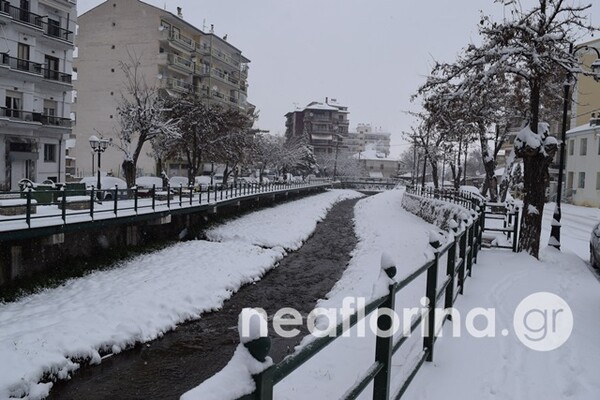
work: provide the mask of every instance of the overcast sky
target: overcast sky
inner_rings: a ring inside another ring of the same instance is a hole
[[[283,134],[285,127],[285,113],[313,101],[324,101],[325,97],[334,98],[349,107],[351,128],[363,122],[392,133],[393,154],[399,154],[403,149],[401,133],[409,129],[414,120],[403,111],[418,109],[410,101],[410,97],[430,70],[434,60],[453,61],[462,48],[471,41],[477,41],[477,26],[481,11],[502,19],[503,6],[490,0],[240,0],[147,0],[146,2],[175,13],[178,6],[182,7],[184,19],[201,29],[214,24],[215,33],[220,36],[227,34],[229,42],[240,49],[250,60],[248,99],[261,111],[257,126],[276,134]],[[101,0],[78,0],[79,15],[100,3]],[[593,23],[600,24],[600,5],[595,5],[590,12]],[[524,5],[533,0],[523,0]]]

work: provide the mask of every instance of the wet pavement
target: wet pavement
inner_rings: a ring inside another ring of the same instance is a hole
[[[242,307],[260,307],[265,309],[270,317],[281,307],[293,307],[305,315],[313,309],[317,300],[324,297],[338,280],[346,267],[357,241],[353,229],[354,206],[358,200],[352,199],[335,204],[324,220],[318,224],[314,233],[299,250],[286,256],[277,267],[269,272],[257,283],[243,287],[226,302],[221,310],[204,315],[201,319],[183,324],[160,339],[141,345],[117,355],[105,358],[99,366],[84,366],[71,380],[56,382],[48,399],[62,400],[79,399],[91,400],[110,399],[136,400],[149,399],[177,399],[184,393],[213,375],[225,366],[230,359],[238,343],[237,319]],[[270,355],[277,362],[290,353],[301,338],[286,339],[272,336],[273,343]]]

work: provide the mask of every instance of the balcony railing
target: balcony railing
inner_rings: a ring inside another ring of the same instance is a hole
[[[184,35],[180,34],[175,34],[171,31],[165,31],[166,38],[170,41],[181,46],[189,51],[195,50],[196,46],[196,42],[192,39]]]
[[[31,61],[17,58],[9,56],[7,53],[1,53],[1,57],[0,57],[2,65],[8,66],[12,69],[14,69],[22,71],[40,75],[42,74],[42,65]]]
[[[169,54],[168,55],[168,61],[170,65],[176,66],[181,68],[187,71],[192,72],[194,71],[194,63],[190,60],[171,53]]]
[[[59,25],[43,21],[42,24],[45,33],[49,36],[63,40],[72,44],[73,40],[73,32],[66,29],[60,27]]]
[[[69,84],[73,83],[72,82],[72,76],[69,74],[64,73],[54,70],[46,68],[41,68],[44,78],[47,79],[61,82]]]
[[[33,13],[26,9],[19,8],[11,5],[8,1],[4,0],[0,0],[0,11],[8,14],[14,19],[37,27],[42,28],[42,22],[43,17],[37,14]]]
[[[46,79],[60,82],[68,84],[72,84],[72,75],[46,68],[42,64],[9,56],[7,53],[0,53],[0,60],[1,64],[9,67],[9,68],[34,74],[43,76]]]
[[[169,77],[166,81],[166,88],[181,92],[189,92],[192,87],[192,85],[182,80],[170,78]]]
[[[31,122],[38,122],[43,125],[50,126],[71,127],[73,122],[71,119],[47,115],[37,112],[27,111],[16,109],[12,109],[4,107],[0,107],[0,117],[7,117],[11,119],[22,121]]]

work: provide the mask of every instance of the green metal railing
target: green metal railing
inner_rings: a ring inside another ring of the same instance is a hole
[[[114,188],[98,190],[93,187],[86,190],[76,189],[72,190],[66,189],[36,192],[34,187],[20,192],[0,192],[0,199],[21,199],[19,203],[0,206],[4,210],[11,208],[15,215],[0,212],[0,228],[0,232],[8,233],[12,230],[36,228],[38,226],[61,225],[92,220],[112,218],[142,214],[155,214],[181,209],[188,209],[192,213],[198,206],[217,206],[235,200],[242,200],[259,196],[283,194],[290,191],[332,186],[330,182],[308,182],[270,183],[266,184],[242,183],[219,186],[209,186],[197,191],[192,187],[171,187],[143,189],[139,188],[124,189]],[[42,213],[37,212],[40,206],[51,206]],[[40,221],[39,225],[34,223]]]
[[[459,294],[464,292],[466,278],[471,276],[473,264],[477,263],[477,255],[481,248],[482,230],[484,222],[483,203],[480,198],[463,193],[454,193],[452,197],[440,198],[468,207],[472,215],[461,221],[457,221],[453,241],[445,244],[430,241],[430,245],[434,248],[434,258],[419,267],[403,279],[390,285],[388,294],[372,301],[366,305],[364,313],[355,313],[346,321],[340,322],[335,329],[335,335],[316,338],[296,353],[289,356],[279,363],[254,376],[256,387],[254,393],[241,397],[240,400],[273,400],[273,387],[353,326],[373,312],[378,312],[377,325],[381,331],[388,331],[392,325],[393,321],[389,313],[381,313],[382,309],[395,310],[397,294],[422,275],[426,275],[425,296],[428,300],[427,311],[413,321],[410,327],[409,335],[403,335],[395,342],[393,337],[376,336],[374,363],[366,368],[361,377],[341,398],[345,400],[356,399],[372,381],[373,383],[373,400],[400,399],[423,364],[433,360],[435,343],[437,338],[436,325],[436,305],[443,300],[445,310],[451,308]],[[390,386],[392,357],[406,342],[409,337],[424,321],[428,324],[421,351],[415,364],[407,373],[407,378],[393,393]],[[439,269],[445,267],[446,278],[439,286],[438,281]],[[396,267],[390,267],[384,270],[391,279],[395,276]],[[441,265],[440,258],[447,256],[446,266]]]

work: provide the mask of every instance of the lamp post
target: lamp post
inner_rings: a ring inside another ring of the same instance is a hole
[[[561,211],[562,190],[563,178],[563,171],[565,167],[565,152],[566,138],[568,110],[570,90],[571,85],[575,82],[576,77],[572,72],[568,72],[564,86],[564,92],[561,139],[559,161],[559,169],[556,202],[556,206],[554,211],[550,237],[550,245],[560,250],[560,232],[561,224],[560,224],[562,212]],[[594,51],[598,57],[591,65],[592,72],[595,80],[600,82],[600,52],[597,48],[585,45],[574,47],[571,42],[569,49],[570,54],[575,55],[579,50]]]
[[[333,175],[333,179],[335,182],[337,172],[337,168],[338,150],[340,141],[342,138],[342,136],[338,134],[335,134],[336,139],[335,154],[334,164]]]
[[[97,176],[97,189],[100,190],[101,188],[101,171],[100,173],[101,165],[101,154],[107,149],[109,142],[107,139],[99,138],[93,135],[89,138],[89,142],[93,152],[98,153]]]

